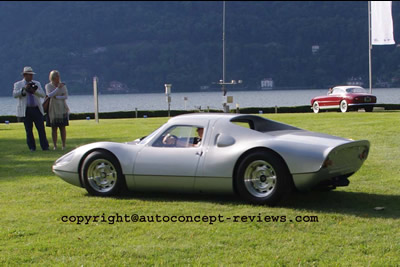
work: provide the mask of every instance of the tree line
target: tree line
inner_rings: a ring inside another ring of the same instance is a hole
[[[212,89],[218,88],[215,83],[222,79],[222,2],[116,2],[73,2],[2,2],[0,4],[0,30],[2,38],[0,45],[0,95],[10,95],[13,82],[21,78],[20,73],[25,65],[31,65],[38,74],[34,77],[43,83],[48,81],[48,73],[54,69],[59,70],[68,87],[71,94],[92,93],[92,77],[98,75],[102,92],[107,92],[114,81],[123,85],[123,89],[130,92],[162,92],[165,83],[173,83],[173,91],[199,91],[201,86]],[[237,87],[244,90],[258,90],[262,78],[272,78],[276,87],[322,88],[344,83],[351,77],[361,77],[366,85],[368,81],[368,25],[367,2],[289,2],[283,1],[269,2],[227,1],[226,6],[226,46],[227,80],[240,79],[245,82]],[[373,80],[376,85],[384,81],[392,86],[400,86],[400,48],[393,46],[373,46]],[[400,38],[400,3],[393,2],[393,12],[395,39]],[[312,46],[318,46],[317,51],[312,52]]]

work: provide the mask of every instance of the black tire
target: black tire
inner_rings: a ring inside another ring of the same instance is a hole
[[[276,205],[280,200],[290,194],[293,188],[293,184],[291,175],[285,163],[277,156],[272,153],[261,151],[257,151],[246,156],[239,164],[236,176],[234,179],[236,189],[241,198],[253,204],[264,204],[272,206]],[[248,179],[253,178],[254,183]]]
[[[94,151],[87,156],[84,161],[81,170],[81,175],[83,182],[83,184],[87,191],[90,195],[99,196],[112,196],[117,195],[126,188],[126,184],[125,179],[122,173],[120,165],[117,159],[111,154],[107,152],[103,151]]]
[[[373,107],[365,107],[365,111],[368,112],[372,112],[373,111]]]

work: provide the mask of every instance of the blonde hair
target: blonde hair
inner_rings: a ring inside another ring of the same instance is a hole
[[[53,81],[55,76],[58,76],[60,79],[60,75],[59,71],[55,70],[52,70],[49,75],[49,79],[51,83]],[[61,79],[60,80],[61,82]]]

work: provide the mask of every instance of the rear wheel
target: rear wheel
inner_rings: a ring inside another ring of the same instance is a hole
[[[316,101],[313,103],[313,107],[311,108],[313,108],[313,112],[315,113],[319,113],[320,109],[318,101]]]
[[[292,189],[291,175],[285,163],[278,157],[270,153],[259,151],[248,155],[243,159],[239,165],[236,177],[234,179],[236,188],[240,196],[247,201],[256,204],[266,204],[272,206],[279,202],[282,198],[290,193]]]
[[[114,156],[109,153],[102,151],[95,151],[88,155],[85,160],[82,168],[81,173],[83,180],[84,185],[89,194],[97,196],[109,196],[116,195],[122,191],[125,187],[125,180],[122,173],[119,163]]]
[[[342,100],[340,103],[340,111],[344,113],[348,111],[348,104],[346,100]]]

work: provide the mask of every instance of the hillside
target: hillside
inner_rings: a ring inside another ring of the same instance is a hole
[[[48,73],[53,69],[59,70],[71,93],[78,94],[90,93],[94,74],[99,77],[102,93],[111,87],[131,92],[162,92],[164,83],[173,83],[173,91],[199,91],[201,86],[215,87],[212,83],[222,79],[222,2],[34,2],[2,2],[0,4],[0,94],[9,96],[14,82],[19,79],[23,66],[31,65],[38,74],[35,78],[45,84],[48,80]],[[260,86],[260,79],[271,77],[278,87],[295,87],[319,88],[345,82],[351,77],[361,77],[366,84],[368,80],[368,31],[367,2],[230,2],[226,2],[227,80],[240,79],[244,81],[242,88],[252,90]],[[373,72],[374,82],[388,82],[395,86],[400,86],[400,49],[394,46],[373,46]],[[395,38],[400,40],[400,3],[393,2]],[[319,45],[318,52],[312,53],[312,45]]]

